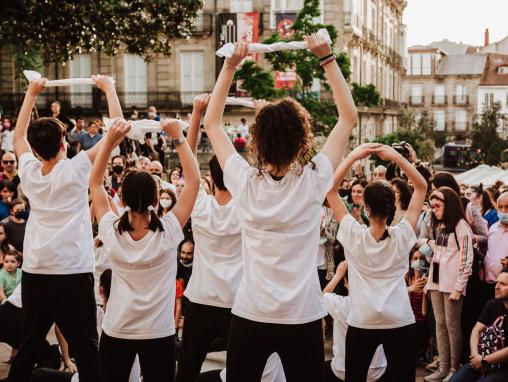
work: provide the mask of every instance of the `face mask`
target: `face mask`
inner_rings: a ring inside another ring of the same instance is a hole
[[[3,122],[3,126],[5,129],[9,129],[11,126],[10,122],[5,122],[4,124]]]
[[[426,263],[425,260],[415,260],[411,262],[411,268],[415,270],[419,270],[423,268],[425,268]]]
[[[156,113],[154,112],[148,112],[147,114],[149,118],[154,118],[156,117]]]
[[[159,203],[160,203],[161,207],[165,209],[166,208],[168,208],[172,205],[172,201],[167,199],[161,199]]]
[[[505,213],[498,211],[498,215],[500,223],[506,225],[508,225],[508,213]]]
[[[25,211],[16,211],[14,214],[15,218],[20,219],[24,219],[25,215]]]
[[[118,165],[116,165],[112,167],[114,173],[119,174],[121,174],[124,170],[124,166]]]
[[[185,259],[180,259],[180,263],[186,268],[188,268],[192,267],[193,263],[193,262],[194,261]]]
[[[347,197],[348,195],[348,190],[346,189],[340,189],[339,191],[339,195],[342,197]]]

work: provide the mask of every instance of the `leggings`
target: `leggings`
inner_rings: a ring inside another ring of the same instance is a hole
[[[228,341],[226,378],[228,382],[259,382],[263,373],[268,357],[275,352],[279,354],[283,365],[287,382],[295,382],[322,381],[322,377],[324,357],[324,346],[321,319],[303,324],[278,324],[258,322],[232,315],[231,323]]]
[[[369,368],[373,356],[378,346],[383,345],[389,368],[389,375],[385,375],[386,381],[401,382],[415,382],[416,360],[416,332],[415,323],[407,326],[391,329],[364,329],[348,326],[346,337],[345,378],[345,382],[366,382]]]
[[[103,332],[101,336],[100,345],[100,353],[101,365],[103,373],[104,381],[128,382],[136,354],[138,354],[144,382],[162,382],[173,381],[175,372],[175,335],[161,338],[136,340],[114,338],[109,336]]]
[[[451,369],[458,370],[461,357],[462,340],[461,323],[461,317],[463,300],[462,298],[458,301],[449,301],[450,293],[445,293],[437,291],[430,291],[434,314],[436,321],[436,338],[440,363],[440,367],[445,370]]]

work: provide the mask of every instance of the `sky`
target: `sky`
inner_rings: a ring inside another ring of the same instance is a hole
[[[462,42],[470,45],[483,46],[485,29],[489,28],[491,43],[508,36],[508,0],[407,0],[407,6],[403,15],[404,22],[407,26],[407,40],[408,46],[417,45],[425,45],[435,41],[446,39],[457,42]]]

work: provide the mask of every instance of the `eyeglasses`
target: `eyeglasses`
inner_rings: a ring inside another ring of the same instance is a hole
[[[14,164],[17,162],[14,160],[2,160],[3,164]]]

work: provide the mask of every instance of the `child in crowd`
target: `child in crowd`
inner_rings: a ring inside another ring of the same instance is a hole
[[[20,264],[17,257],[17,253],[14,251],[8,251],[4,256],[3,267],[0,271],[0,302],[2,302],[8,298],[12,293],[16,287],[21,281],[22,276],[22,272],[19,268]]]

